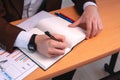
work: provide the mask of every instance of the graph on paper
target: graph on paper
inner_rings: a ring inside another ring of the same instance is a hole
[[[28,57],[18,50],[13,50],[15,51],[11,53],[11,54],[0,48],[0,80],[21,80],[37,68],[38,66],[28,58]]]

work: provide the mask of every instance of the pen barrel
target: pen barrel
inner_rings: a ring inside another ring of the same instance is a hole
[[[51,33],[47,31],[44,33],[50,38],[57,41],[61,41],[57,39],[52,35],[50,34]]]

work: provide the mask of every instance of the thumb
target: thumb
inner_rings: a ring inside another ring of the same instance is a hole
[[[73,23],[68,26],[70,27],[74,27],[78,26],[81,22],[81,19],[79,19]]]

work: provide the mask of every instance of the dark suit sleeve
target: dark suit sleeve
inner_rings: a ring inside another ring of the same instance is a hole
[[[8,24],[10,23],[6,21],[5,16],[6,15],[7,15],[5,12],[4,8],[3,8],[1,0],[0,1],[0,47],[3,48],[9,52],[12,52],[13,50],[13,46],[16,38],[19,33],[22,29],[19,28],[10,24]]]
[[[96,3],[96,1],[94,0],[71,0],[74,2],[76,10],[78,11],[78,13],[82,14],[83,12],[83,6],[85,2],[90,1]]]

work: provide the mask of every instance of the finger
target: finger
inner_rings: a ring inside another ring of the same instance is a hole
[[[54,34],[54,37],[58,40],[62,42],[65,42],[65,36],[59,34],[58,36],[58,34]]]
[[[64,42],[65,43],[57,42],[59,43],[55,45],[56,50],[57,49],[61,49],[62,50],[66,48],[67,46],[68,45]]]
[[[86,25],[87,29],[86,34],[86,38],[89,39],[92,31],[92,25],[91,20],[87,20]]]
[[[51,47],[54,48],[61,49],[61,50],[66,48],[66,42],[61,42],[53,40],[52,40],[50,44]]]
[[[50,48],[52,49],[49,49],[48,54],[52,56],[57,55],[57,56],[62,55],[65,53],[65,49],[63,50],[54,48]]]
[[[53,57],[54,55],[49,54],[45,55],[49,58]]]
[[[89,37],[93,37],[97,35],[98,29],[97,21],[95,19],[92,23],[92,29],[91,36]]]
[[[73,23],[68,26],[70,27],[74,27],[78,26],[81,22],[81,19],[79,19]]]
[[[96,34],[98,34],[102,31],[103,27],[101,20],[99,23],[98,21],[98,33]]]

